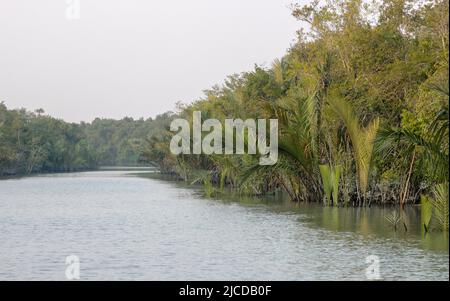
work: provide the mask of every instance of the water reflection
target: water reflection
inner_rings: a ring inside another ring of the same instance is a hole
[[[314,203],[295,203],[288,200],[286,196],[281,193],[260,197],[243,196],[229,190],[214,197],[214,199],[227,203],[238,203],[244,206],[266,206],[268,210],[279,213],[288,212],[302,214],[302,222],[306,222],[312,227],[324,229],[337,232],[353,232],[362,234],[367,236],[374,235],[381,238],[397,239],[410,242],[429,250],[445,252],[449,252],[449,233],[436,231],[425,233],[420,221],[421,217],[420,210],[420,206],[408,206],[402,209],[398,207],[390,206],[352,207],[329,207]],[[183,182],[176,182],[173,178],[152,173],[139,176],[166,181],[173,181],[177,187],[190,188],[196,190],[198,195],[202,195],[202,190],[201,186],[191,186]],[[386,220],[386,216],[392,215],[395,211],[402,216],[402,221],[396,229]]]
[[[187,187],[182,183],[137,176],[141,171],[101,171],[95,172],[38,176],[0,181],[0,280],[65,280],[65,256],[76,255],[81,259],[81,280],[365,280],[366,256],[375,255],[380,257],[382,278],[388,280],[448,280],[448,237],[435,232],[423,238],[416,223],[418,212],[408,212],[408,231],[390,229],[384,220],[384,212],[393,208],[336,208],[287,202],[282,195],[269,196],[263,199],[240,197],[227,194],[215,199],[204,198],[200,188]]]

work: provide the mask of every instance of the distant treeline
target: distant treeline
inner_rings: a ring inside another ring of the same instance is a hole
[[[0,103],[0,175],[20,175],[41,172],[63,172],[94,169],[100,166],[134,166],[139,164],[139,156],[142,150],[142,146],[146,144],[146,140],[168,128],[171,114],[167,112],[154,118],[135,120],[131,118],[125,118],[121,120],[103,119],[96,119],[91,123],[84,123],[78,124],[65,122],[46,115],[42,109],[31,112],[24,109],[16,110],[8,110],[4,103]]]
[[[262,194],[283,191],[294,201],[323,201],[329,205],[384,203],[415,203],[427,196],[435,200],[448,198],[448,176],[449,36],[449,0],[420,1],[398,0],[363,1],[357,0],[340,0],[336,1],[313,1],[307,5],[292,5],[292,13],[295,18],[308,25],[307,30],[299,30],[298,40],[285,55],[270,66],[256,66],[253,71],[228,77],[223,85],[208,90],[203,98],[179,109],[178,115],[192,121],[192,111],[202,111],[202,119],[215,118],[222,121],[226,118],[276,118],[279,122],[279,160],[274,166],[259,166],[257,155],[193,155],[173,156],[169,150],[169,142],[173,133],[152,139],[144,154],[148,161],[158,164],[162,172],[174,174],[190,182],[203,182],[208,193],[220,192],[223,186],[233,187],[241,193]],[[448,201],[444,207],[448,215]]]

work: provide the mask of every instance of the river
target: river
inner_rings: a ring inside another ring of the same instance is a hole
[[[417,208],[409,208],[408,232],[403,227],[394,231],[384,219],[387,208],[330,208],[314,205],[299,205],[277,200],[259,200],[232,197],[211,199],[204,198],[198,189],[159,179],[142,171],[108,170],[102,171],[34,176],[0,181],[0,280],[65,280],[66,256],[74,255],[80,259],[80,280],[367,280],[366,270],[372,262],[366,261],[368,256],[377,256],[380,280],[449,280],[448,234],[434,233],[423,236],[417,221],[418,212]]]

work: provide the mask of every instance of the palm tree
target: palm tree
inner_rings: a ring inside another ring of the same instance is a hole
[[[405,129],[383,128],[378,133],[376,140],[376,152],[383,155],[385,157],[393,153],[398,152],[401,157],[409,160],[407,175],[400,199],[400,204],[404,204],[406,197],[415,162],[420,160],[421,166],[423,165],[435,182],[440,182],[448,180],[448,154],[442,151],[439,140],[432,138],[426,138],[422,136]]]
[[[449,171],[448,166],[449,162],[448,151],[449,117],[448,106],[443,106],[436,114],[427,131],[423,134],[418,134],[409,130],[401,128],[385,128],[380,130],[376,138],[376,152],[383,155],[385,157],[392,154],[397,153],[403,158],[408,159],[409,163],[406,179],[400,200],[401,205],[405,202],[406,197],[415,162],[418,160],[427,172],[433,183],[439,183],[448,182],[449,176]],[[431,86],[433,90],[442,93],[448,97],[448,83],[446,88],[438,86]]]
[[[272,166],[261,166],[254,164],[244,171],[242,177],[244,183],[253,175],[258,174],[270,174],[272,179],[288,193],[291,199],[295,201],[306,200],[316,200],[321,198],[322,192],[320,181],[320,176],[317,154],[317,146],[315,141],[317,129],[317,119],[315,107],[316,95],[308,97],[303,97],[298,94],[296,96],[284,97],[276,103],[265,103],[265,109],[269,115],[273,116],[278,119],[279,129],[280,133],[279,137],[279,152],[280,156],[278,162]]]
[[[330,205],[332,200],[335,207],[338,205],[339,186],[341,171],[342,170],[341,166],[334,166],[326,164],[319,166],[322,179],[322,183],[325,194],[326,200],[327,205]]]
[[[364,202],[366,198],[366,194],[369,182],[369,177],[375,139],[379,126],[379,118],[375,118],[366,128],[361,128],[359,121],[350,104],[344,100],[339,98],[331,98],[327,101],[344,123],[350,138],[356,166],[357,176],[357,186],[359,189],[358,194],[359,198],[362,195]]]

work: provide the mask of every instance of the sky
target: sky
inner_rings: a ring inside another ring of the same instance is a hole
[[[227,75],[252,70],[255,64],[269,66],[274,59],[282,56],[294,41],[301,24],[291,16],[289,6],[294,0],[174,0],[168,1],[130,0],[0,0],[0,100],[10,109],[23,107],[32,110],[43,108],[47,114],[70,122],[91,121],[95,118],[152,117],[169,110],[175,110],[175,102],[189,103],[201,97],[204,90],[223,82]]]

